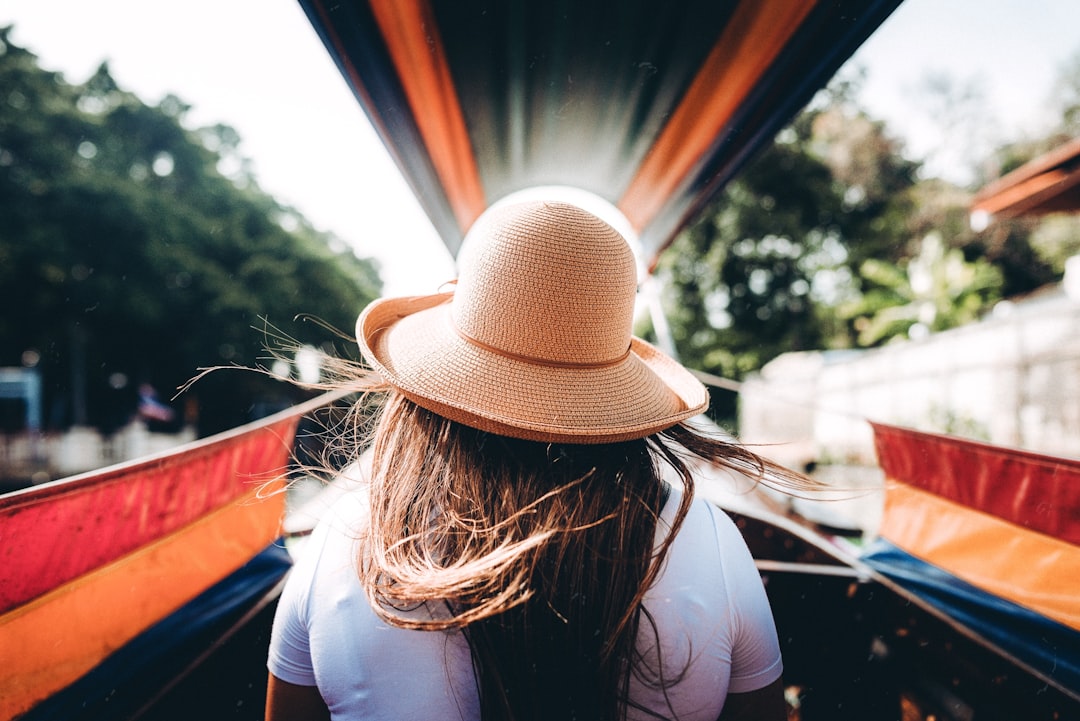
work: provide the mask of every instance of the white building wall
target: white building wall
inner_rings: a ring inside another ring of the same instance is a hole
[[[868,351],[835,353],[798,353],[781,356],[744,384],[740,399],[740,437],[749,444],[771,444],[757,449],[790,466],[801,467],[808,462],[876,465],[870,420],[935,432],[944,432],[1055,455],[1080,456],[1080,300],[1070,298],[1059,289],[1021,303],[1001,305],[992,318],[965,327]]]

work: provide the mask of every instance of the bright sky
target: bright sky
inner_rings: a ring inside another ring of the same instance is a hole
[[[307,21],[296,0],[187,0],[173,4],[140,0],[3,0],[0,4],[0,25],[15,24],[14,41],[36,53],[46,69],[62,71],[69,82],[83,82],[104,59],[120,85],[153,105],[170,91],[194,107],[188,121],[195,127],[224,121],[241,132],[243,154],[252,159],[259,184],[283,203],[294,206],[318,226],[356,246],[360,255],[379,258],[387,294],[430,293],[455,274],[449,257]],[[907,0],[856,57],[870,71],[863,101],[896,132],[908,138],[910,150],[919,157],[934,153],[934,163],[947,168],[941,134],[931,128],[917,106],[919,86],[926,70],[944,70],[963,82],[979,81],[989,98],[1000,141],[1039,131],[1043,122],[1038,114],[1051,90],[1051,81],[1064,58],[1080,51],[1080,1],[1065,0]]]
[[[889,127],[903,136],[915,158],[927,160],[926,171],[964,183],[971,179],[954,173],[951,161],[966,150],[976,153],[974,157],[985,157],[985,151],[1002,143],[1042,134],[1059,118],[1048,117],[1049,105],[1061,67],[1080,53],[1080,3],[1075,0],[906,0],[851,59],[869,68],[868,79],[861,99],[873,115],[885,119]],[[986,95],[988,117],[980,118],[978,127],[964,126],[945,136],[927,111],[926,96],[920,92],[927,74],[946,72],[962,85],[974,84]]]

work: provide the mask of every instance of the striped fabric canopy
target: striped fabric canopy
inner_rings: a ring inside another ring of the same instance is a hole
[[[286,499],[279,491],[300,416],[316,407],[310,402],[264,420],[164,454],[0,496],[0,719],[12,719],[76,682],[119,650],[237,571],[278,537]],[[45,715],[36,718],[68,718]]]
[[[1080,461],[1006,448],[954,437],[934,435],[877,423],[873,424],[878,459],[888,483],[880,535],[906,551],[991,594],[1041,614],[1080,632],[1080,598],[1075,591],[1080,567]],[[1073,652],[1073,663],[1080,660]]]
[[[300,0],[311,21],[446,244],[455,255],[466,230],[488,206],[514,192],[540,186],[568,186],[589,191],[618,207],[638,233],[647,259],[654,259],[701,206],[736,173],[749,156],[782,128],[898,4],[900,0],[686,0],[682,2],[559,0],[548,2],[457,0]]]
[[[886,482],[886,496],[878,538],[861,560],[915,593],[1037,677],[1080,702],[1080,597],[1077,593],[1080,556],[1080,461],[874,423],[875,447]]]

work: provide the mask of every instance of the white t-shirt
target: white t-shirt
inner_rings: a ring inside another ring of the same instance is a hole
[[[317,686],[335,720],[375,719],[389,721],[432,719],[479,719],[479,705],[469,650],[461,633],[406,630],[387,625],[372,610],[357,578],[357,525],[365,522],[366,508],[363,493],[348,493],[335,503],[305,545],[283,591],[273,628],[267,668],[279,679],[298,685]],[[659,630],[665,669],[688,670],[680,682],[666,689],[675,714],[669,710],[661,692],[631,678],[630,698],[663,715],[684,721],[716,720],[728,692],[748,692],[765,686],[781,677],[782,665],[774,623],[761,581],[745,543],[732,521],[722,512],[698,497],[694,502],[668,556],[662,574],[643,600]],[[674,488],[658,524],[658,539],[666,532],[681,499]],[[655,640],[647,621],[642,620],[638,643],[647,658],[655,658]],[[648,718],[631,708],[628,719]]]

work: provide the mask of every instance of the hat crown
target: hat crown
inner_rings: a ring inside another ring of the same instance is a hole
[[[452,319],[458,331],[472,341],[498,352],[540,362],[575,365],[600,365],[620,361],[630,348],[638,272],[634,256],[625,239],[604,221],[570,204],[537,202],[509,206],[491,211],[470,233],[459,257],[459,276],[452,307]]]

